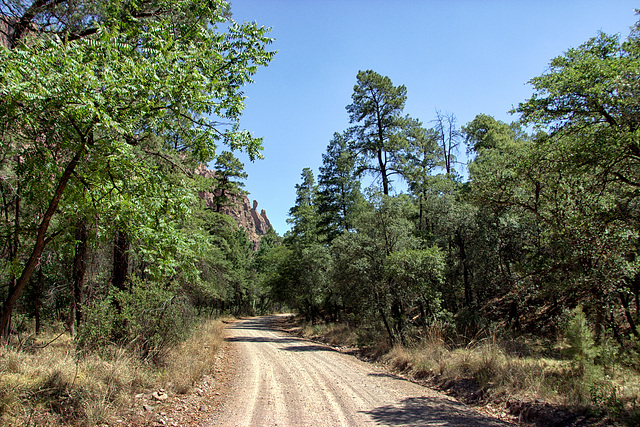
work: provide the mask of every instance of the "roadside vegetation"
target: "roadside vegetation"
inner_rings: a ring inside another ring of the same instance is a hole
[[[217,347],[217,326],[202,320],[224,315],[255,315],[286,308],[299,312],[311,331],[338,345],[357,346],[402,373],[443,388],[473,390],[470,400],[502,402],[518,415],[544,404],[582,408],[614,422],[638,423],[638,373],[640,356],[640,21],[626,37],[601,33],[552,60],[546,73],[530,80],[533,94],[514,108],[515,120],[507,124],[481,112],[469,123],[458,124],[454,113],[437,110],[433,118],[414,118],[404,112],[409,89],[372,70],[358,71],[347,114],[351,127],[336,132],[329,142],[316,180],[313,169],[303,167],[289,221],[291,228],[282,238],[272,230],[255,246],[227,213],[243,192],[244,168],[233,153],[244,152],[253,161],[261,156],[262,140],[239,128],[246,83],[273,58],[268,30],[253,23],[235,24],[225,0],[12,1],[0,3],[0,348],[0,423],[96,425],[130,401],[131,394],[160,387],[183,394],[206,370]],[[207,177],[194,172],[205,164],[216,170]],[[205,191],[213,194],[208,207],[201,198]]]
[[[259,256],[244,231],[224,212],[243,196],[244,165],[234,156],[242,151],[252,160],[261,157],[262,142],[238,126],[244,103],[243,89],[259,69],[268,65],[275,53],[269,51],[268,30],[253,23],[238,24],[232,21],[229,2],[221,0],[34,1],[20,0],[0,2],[0,367],[0,425],[100,425],[130,403],[134,394],[151,392],[184,393],[211,367],[211,360],[220,345],[219,323],[205,321],[225,313],[253,313],[271,310],[268,295],[258,284],[260,273]],[[279,239],[272,231],[260,247],[264,250]],[[208,207],[199,196],[212,193]],[[197,173],[207,164],[215,173]]]
[[[77,345],[61,325],[47,329],[38,335],[22,335],[15,337],[9,345],[0,345],[0,421],[6,426],[69,425],[92,426],[106,424],[122,417],[125,412],[133,406],[135,395],[161,392],[168,395],[183,394],[190,390],[203,376],[212,374],[215,357],[223,344],[221,320],[204,321],[182,342],[162,348],[162,360],[152,363],[140,355],[143,350],[133,342],[129,346],[105,345],[98,351],[77,351]]]
[[[530,80],[533,96],[514,107],[515,122],[505,123],[483,113],[459,127],[454,114],[440,111],[426,123],[403,112],[409,90],[372,70],[359,71],[347,113],[352,126],[331,138],[316,180],[312,170],[304,167],[282,247],[270,252],[272,269],[265,277],[274,297],[298,312],[323,338],[358,346],[403,373],[445,388],[471,390],[469,400],[504,402],[516,416],[566,407],[614,422],[638,423],[640,347],[640,103],[640,22],[625,37],[601,33],[551,61],[546,73]]]
[[[584,314],[579,310],[568,315],[562,334],[551,339],[529,335],[514,337],[497,330],[487,331],[472,338],[453,335],[439,324],[433,324],[423,331],[417,331],[408,347],[397,344],[391,347],[382,334],[375,338],[343,323],[310,323],[299,317],[289,330],[306,338],[322,342],[384,366],[391,371],[415,382],[441,390],[468,404],[486,408],[495,415],[536,425],[556,425],[560,423],[588,425],[637,425],[640,421],[640,374],[630,360],[620,359],[617,346],[611,343],[595,346],[590,328],[584,324]],[[367,341],[361,338],[368,335]]]

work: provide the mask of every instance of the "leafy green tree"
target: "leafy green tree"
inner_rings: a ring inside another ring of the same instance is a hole
[[[256,273],[256,283],[259,289],[258,313],[270,313],[279,309],[270,292],[271,284],[274,283],[273,277],[277,274],[277,259],[272,255],[282,247],[283,242],[283,238],[277,234],[272,227],[264,236],[261,236],[259,247],[253,258],[253,267]]]
[[[495,149],[508,143],[522,138],[521,131],[517,122],[510,125],[497,120],[489,115],[479,114],[469,123],[461,128],[461,132],[468,146],[468,152],[480,153],[483,149]]]
[[[505,251],[498,254],[507,274],[501,274],[509,283],[519,283],[519,301],[514,301],[514,307],[534,307],[522,302],[537,295],[554,302],[552,306],[558,315],[562,309],[562,301],[569,293],[589,302],[590,308],[595,313],[596,331],[599,337],[606,325],[605,317],[618,293],[630,286],[635,276],[636,228],[633,222],[633,214],[620,218],[620,193],[614,186],[603,189],[595,168],[576,168],[566,163],[567,149],[578,136],[568,135],[560,139],[550,138],[543,135],[533,140],[505,141],[492,148],[484,148],[470,166],[471,184],[470,196],[481,203],[484,211],[492,211],[497,224],[490,227],[495,231],[502,230],[510,234],[498,236]],[[614,322],[610,327],[619,328]]]
[[[39,261],[45,246],[65,228],[63,213],[72,208],[78,192],[72,191],[80,171],[100,182],[109,182],[112,169],[129,163],[139,165],[140,155],[164,158],[167,148],[152,144],[155,135],[174,135],[181,140],[180,150],[205,163],[214,157],[217,144],[222,142],[234,149],[244,149],[252,159],[259,155],[261,143],[239,128],[239,119],[243,106],[242,88],[259,67],[268,64],[274,53],[266,52],[266,30],[253,24],[238,25],[229,20],[229,4],[223,1],[174,0],[169,2],[145,1],[80,2],[72,7],[65,1],[21,2],[3,3],[2,13],[9,18],[13,31],[8,43],[10,48],[0,50],[2,98],[0,109],[4,131],[2,144],[14,147],[16,161],[13,165],[31,200],[40,200],[31,247],[16,281],[10,285],[2,310],[0,328],[6,336],[12,311]],[[129,176],[135,180],[139,167],[128,169]],[[229,22],[226,32],[217,31],[217,25]]]
[[[389,279],[393,281],[400,294],[400,302],[404,305],[403,312],[409,313],[412,307],[418,307],[424,323],[430,320],[444,315],[441,304],[441,288],[444,281],[445,261],[443,253],[437,245],[424,249],[408,249],[391,253],[387,258],[385,264],[385,270]]]
[[[310,168],[304,168],[302,172],[302,183],[296,185],[296,205],[290,209],[290,218],[286,221],[292,225],[291,230],[285,234],[284,244],[287,249],[286,258],[280,259],[277,283],[271,283],[271,291],[274,298],[297,310],[309,320],[320,318],[322,307],[327,297],[329,272],[331,268],[331,258],[326,247],[323,243],[319,223],[320,217],[318,211],[318,190],[313,173]]]
[[[420,121],[407,119],[408,121],[407,126],[404,132],[404,137],[407,142],[407,147],[405,153],[402,157],[402,173],[408,184],[409,190],[413,196],[417,199],[418,211],[417,227],[419,232],[423,234],[426,233],[426,217],[425,206],[429,191],[434,186],[432,173],[437,167],[441,165],[441,153],[437,141],[438,135],[434,129],[425,129]]]
[[[548,132],[549,136],[540,140],[539,149],[552,170],[565,170],[564,174],[549,175],[549,186],[557,197],[561,194],[568,203],[563,203],[543,217],[551,220],[557,235],[573,235],[573,239],[563,239],[571,250],[567,252],[565,265],[572,267],[562,271],[580,271],[577,265],[589,265],[590,278],[586,280],[591,286],[593,300],[602,308],[616,293],[632,331],[638,335],[635,325],[640,317],[636,308],[635,320],[630,310],[629,297],[635,294],[636,306],[640,300],[640,278],[637,264],[638,238],[640,212],[637,208],[640,183],[639,105],[637,95],[640,91],[637,76],[640,65],[640,23],[636,23],[626,40],[601,33],[577,48],[570,49],[563,55],[552,60],[548,72],[531,80],[534,90],[533,96],[516,108],[525,124],[535,124]],[[603,318],[603,308],[597,310]],[[598,337],[601,329],[596,330]]]
[[[344,231],[349,231],[352,227],[352,221],[362,197],[360,190],[360,183],[355,174],[355,154],[350,150],[346,136],[336,133],[327,148],[327,152],[323,156],[323,164],[320,168],[320,174],[318,178],[318,201],[319,227],[329,243],[338,235]]]
[[[385,328],[389,342],[394,343],[399,339],[404,342],[407,311],[407,305],[403,299],[403,290],[396,284],[395,279],[386,273],[387,260],[393,253],[418,248],[419,243],[412,233],[412,224],[407,218],[408,205],[405,198],[377,194],[372,197],[370,207],[362,212],[357,220],[353,231],[344,233],[335,239],[332,246],[332,251],[334,258],[334,278],[336,290],[346,308],[360,317],[370,317],[377,318]]]
[[[355,124],[350,130],[352,140],[351,148],[359,160],[358,172],[368,172],[381,178],[383,194],[389,195],[391,187],[391,175],[400,174],[398,157],[404,147],[404,140],[397,137],[405,122],[402,116],[406,99],[406,89],[404,85],[394,86],[389,77],[384,77],[371,70],[357,72],[357,80],[352,97],[352,103],[346,107],[350,119],[350,123]]]
[[[290,309],[296,310],[309,321],[313,321],[322,317],[331,297],[330,283],[332,260],[327,247],[319,243],[296,244],[289,241],[288,244],[276,247],[268,252],[265,258],[270,266],[264,278],[264,283],[274,301],[281,303]]]
[[[205,222],[203,226],[208,232],[207,240],[209,244],[206,251],[200,254],[200,271],[204,283],[192,282],[191,286],[201,286],[198,290],[202,298],[199,306],[205,309],[207,305],[222,312],[230,312],[236,315],[254,314],[256,303],[262,296],[260,290],[254,286],[255,279],[253,246],[249,239],[245,230],[240,228],[230,216],[204,208],[203,216]]]

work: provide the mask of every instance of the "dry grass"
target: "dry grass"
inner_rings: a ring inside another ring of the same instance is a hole
[[[425,345],[411,349],[396,347],[384,357],[392,368],[407,373],[416,379],[435,378],[440,380],[469,378],[475,380],[481,389],[489,389],[495,394],[516,396],[520,398],[554,400],[558,398],[558,386],[557,379],[570,368],[569,362],[549,359],[520,357],[508,355],[500,346],[493,343],[485,343],[464,348],[449,349],[444,346]]]
[[[358,342],[358,337],[357,332],[346,324],[338,323],[325,323],[313,325],[309,323],[307,323],[302,326],[301,335],[306,338],[321,341],[330,345],[348,347],[356,347]]]
[[[51,334],[44,334],[22,349],[10,345],[0,346],[0,420],[8,425],[42,425],[69,424],[94,425],[106,421],[109,415],[128,403],[132,394],[150,385],[151,376],[146,368],[124,350],[116,348],[105,349],[101,355],[93,354],[80,355],[76,353],[73,340],[66,334],[61,335],[49,345],[45,345],[56,337]]]
[[[392,370],[416,381],[451,390],[461,398],[480,404],[500,402],[505,406],[510,402],[540,402],[546,408],[548,404],[556,408],[575,408],[580,411],[587,409],[589,413],[610,417],[630,425],[640,425],[640,376],[638,371],[618,365],[605,367],[593,365],[586,369],[578,369],[572,361],[561,357],[561,342],[550,348],[550,343],[521,338],[516,341],[504,341],[495,336],[476,340],[463,346],[450,344],[445,325],[434,324],[425,330],[412,347],[408,348],[397,345],[390,349],[384,339],[374,340],[364,353],[368,357],[386,364]],[[338,346],[357,347],[359,332],[339,324],[324,324],[316,325],[302,324],[302,336]]]
[[[415,380],[428,382],[433,385],[441,384],[464,383],[470,388],[469,393],[475,397],[481,396],[484,402],[545,402],[558,407],[588,408],[591,413],[598,413],[622,420],[631,420],[631,425],[638,421],[638,409],[640,405],[640,376],[636,371],[619,366],[614,369],[608,368],[607,372],[600,366],[593,365],[587,369],[579,369],[569,360],[537,356],[524,357],[510,354],[504,350],[508,345],[493,339],[470,344],[463,348],[449,348],[442,343],[424,342],[414,348],[395,347],[382,358],[390,368]]]
[[[117,413],[129,406],[135,394],[162,387],[177,393],[184,393],[202,376],[209,372],[222,341],[220,321],[211,321],[202,324],[190,338],[180,346],[170,350],[166,366],[160,368],[144,363],[129,350],[116,347],[103,348],[99,353],[78,353],[72,338],[66,334],[45,333],[30,341],[28,345],[19,346],[14,344],[0,346],[0,425],[15,426],[38,425],[71,425],[92,426],[109,422]]]
[[[173,349],[169,352],[169,356],[164,374],[164,379],[168,387],[181,394],[186,393],[194,384],[194,383],[205,375],[212,373],[213,363],[217,353],[223,344],[222,328],[223,324],[221,320],[217,320],[204,323],[196,330],[192,336],[179,346]]]

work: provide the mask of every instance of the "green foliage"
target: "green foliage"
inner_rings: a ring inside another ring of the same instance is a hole
[[[356,161],[355,154],[348,146],[347,136],[335,133],[327,148],[326,154],[323,154],[323,165],[320,169],[320,174],[318,180],[318,198],[317,207],[319,218],[318,225],[320,232],[329,243],[342,232],[347,231],[353,228],[353,220],[362,201],[362,195],[360,189],[361,184],[356,175]]]
[[[341,318],[358,327],[368,342],[385,331],[390,344],[408,342],[434,318],[450,327],[455,323],[460,340],[476,339],[493,328],[517,335],[530,333],[548,338],[563,332],[573,364],[571,384],[582,402],[605,408],[614,416],[622,411],[619,386],[611,380],[620,364],[637,365],[640,312],[640,201],[640,102],[640,20],[627,39],[602,34],[552,60],[547,72],[531,80],[533,95],[515,109],[522,119],[509,125],[482,113],[458,130],[454,115],[437,112],[433,130],[424,128],[421,121],[403,116],[407,89],[370,70],[358,73],[351,104],[347,108],[352,127],[342,134],[335,133],[324,156],[317,188],[310,169],[303,170],[303,183],[296,186],[298,199],[291,211],[293,228],[280,247],[270,253],[274,266],[264,270],[273,297],[305,313],[323,310],[325,319]],[[463,183],[456,170],[455,152],[464,139],[467,145],[469,180]],[[377,177],[365,198],[354,197],[364,171]],[[406,179],[408,195],[392,196],[391,176],[397,174]],[[578,306],[587,307],[591,324],[581,309],[574,310],[558,332],[564,310]],[[381,182],[381,195],[372,190]]]
[[[346,107],[351,123],[356,125],[349,130],[351,137],[351,148],[358,161],[358,175],[367,172],[380,177],[382,181],[382,190],[385,195],[390,195],[390,176],[400,173],[400,156],[405,144],[403,139],[397,137],[406,122],[402,115],[406,99],[406,86],[394,86],[389,78],[382,76],[373,70],[358,71],[357,80],[352,97],[352,103]]]
[[[296,247],[292,250],[286,246],[280,246],[270,250],[266,259],[272,267],[266,273],[264,280],[265,286],[270,289],[270,295],[277,301],[284,304],[291,309],[295,309],[303,315],[310,321],[320,318],[322,310],[328,307],[327,303],[331,296],[329,286],[330,272],[332,268],[332,260],[326,247],[316,243]]]
[[[317,196],[318,190],[312,170],[309,168],[304,168],[301,174],[302,180],[301,184],[296,184],[296,199],[295,206],[290,209],[287,223],[291,224],[292,228],[286,237],[298,241],[302,244],[310,244],[318,242],[320,238],[318,224],[319,219],[317,201]]]
[[[59,2],[14,2],[14,7],[2,9],[16,25],[9,38],[9,48],[0,47],[1,117],[0,123],[2,183],[2,245],[9,248],[1,262],[2,279],[13,284],[3,292],[1,328],[4,335],[14,309],[49,244],[59,238],[63,243],[55,248],[66,253],[60,266],[63,278],[71,276],[74,243],[67,232],[81,219],[90,225],[95,259],[102,265],[83,267],[108,272],[87,277],[78,290],[86,286],[88,300],[77,302],[106,315],[107,306],[94,300],[107,294],[110,251],[102,246],[116,234],[128,237],[125,252],[112,262],[123,262],[133,281],[138,278],[148,284],[150,304],[155,299],[171,300],[170,309],[189,310],[192,304],[211,304],[217,297],[234,298],[234,304],[247,305],[251,265],[246,236],[225,236],[218,242],[195,224],[196,190],[201,184],[191,176],[198,163],[217,159],[218,188],[224,198],[242,185],[233,179],[247,176],[229,150],[219,154],[220,146],[247,153],[251,160],[260,157],[261,140],[240,129],[239,121],[244,105],[243,88],[259,68],[270,63],[268,30],[253,23],[237,24],[230,18],[229,4],[223,0],[117,1],[91,2],[80,0],[73,8],[59,7]],[[175,339],[141,324],[123,332],[141,336],[149,333],[141,345],[146,353]],[[87,341],[103,342],[113,336],[100,322],[95,329],[87,323]],[[130,294],[113,296],[115,306],[137,307],[140,290]],[[207,260],[215,265],[210,269],[225,273],[221,286],[199,270]],[[133,319],[107,320],[106,324],[124,320],[133,326]],[[67,312],[66,301],[55,313]],[[55,282],[46,275],[43,286]],[[166,294],[166,282],[176,287]],[[118,311],[117,315],[130,317],[135,314]],[[85,321],[99,321],[90,314]],[[42,309],[33,303],[35,313]]]
[[[510,125],[494,119],[493,117],[483,114],[479,114],[474,119],[461,129],[470,150],[478,154],[487,149],[498,149],[508,144],[512,141],[520,139],[518,134],[520,133],[519,124],[515,123]]]
[[[240,197],[243,193],[241,189],[245,185],[237,179],[246,179],[248,175],[244,170],[244,166],[230,151],[224,151],[218,156],[214,165],[215,174],[214,181],[214,188],[215,192],[214,201],[217,211],[220,212],[223,206],[229,206],[234,197]]]
[[[592,364],[597,353],[593,333],[588,324],[586,316],[581,307],[577,307],[569,314],[564,331],[565,338],[569,347],[567,351],[568,355],[582,368],[587,365]]]
[[[614,418],[620,417],[624,409],[624,402],[620,399],[618,387],[613,383],[609,377],[606,376],[602,378],[594,380],[589,386],[589,393],[591,404],[595,406],[597,412],[610,414]]]
[[[200,251],[196,265],[200,274],[199,280],[186,283],[187,287],[190,291],[197,308],[211,314],[217,310],[218,313],[226,312],[238,315],[255,314],[257,300],[263,299],[265,292],[261,287],[256,276],[259,268],[255,263],[255,257],[253,243],[249,241],[246,231],[240,229],[236,223],[230,216],[202,208],[198,214],[203,227],[207,232],[198,242],[208,250]]]
[[[114,301],[119,313],[114,320],[116,327],[123,327],[123,331],[113,331],[122,339],[132,342],[141,352],[144,357],[150,357],[156,359],[163,356],[167,349],[185,339],[188,333],[195,323],[194,311],[188,300],[175,289],[170,287],[166,289],[137,280],[132,283],[130,292],[117,292],[114,296]]]
[[[444,279],[444,273],[445,267],[444,256],[439,247],[433,246],[426,249],[407,249],[391,253],[385,260],[385,270],[389,278],[395,283],[402,295],[402,299],[411,304],[418,300],[424,304],[429,315],[435,318],[441,314],[441,296],[440,289]]]
[[[167,350],[184,339],[195,324],[195,315],[193,307],[185,296],[180,294],[176,287],[164,288],[153,283],[133,280],[130,291],[115,291],[107,298],[101,301],[95,301],[86,307],[86,324],[80,331],[77,342],[80,348],[95,349],[105,348],[109,344],[120,344],[130,346],[140,352],[141,357],[150,358],[156,362],[161,361]]]
[[[335,288],[343,303],[348,309],[362,316],[375,316],[385,326],[390,342],[402,337],[405,328],[407,301],[403,298],[402,290],[386,272],[387,258],[397,252],[418,248],[418,242],[412,234],[412,223],[406,219],[406,211],[410,206],[407,199],[403,197],[391,197],[376,193],[371,198],[369,207],[361,213],[357,220],[353,231],[343,234],[334,240],[332,247],[335,261],[334,276]],[[393,317],[394,324],[389,320]]]
[[[114,342],[115,329],[115,321],[117,314],[113,302],[113,298],[110,296],[102,300],[94,300],[85,306],[85,324],[80,330],[77,336],[77,347],[93,350],[97,350],[105,348],[110,344]]]
[[[401,156],[401,168],[403,177],[406,179],[411,194],[416,198],[419,212],[417,222],[419,231],[423,231],[425,227],[427,211],[427,200],[434,187],[434,178],[432,174],[435,169],[442,164],[442,153],[437,142],[437,132],[433,129],[425,129],[419,121],[407,119],[403,137],[406,139],[407,147],[405,151]]]

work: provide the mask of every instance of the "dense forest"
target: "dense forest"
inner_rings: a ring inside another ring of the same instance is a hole
[[[30,327],[39,330],[44,322],[63,321],[84,346],[139,335],[148,346],[179,337],[199,314],[256,314],[287,306],[311,320],[337,320],[384,332],[389,341],[406,343],[430,322],[440,322],[467,336],[491,325],[527,332],[554,333],[567,311],[580,306],[593,322],[596,341],[612,338],[624,348],[639,337],[640,275],[637,257],[640,140],[637,81],[640,68],[640,25],[625,39],[602,34],[552,60],[546,73],[531,80],[534,93],[513,111],[520,119],[506,124],[484,114],[460,127],[453,113],[439,112],[426,123],[403,113],[408,89],[371,70],[359,72],[347,112],[352,127],[333,134],[317,178],[305,167],[284,240],[271,231],[256,251],[230,218],[219,211],[243,191],[244,170],[231,151],[244,150],[252,160],[260,156],[261,142],[239,128],[244,86],[272,57],[266,30],[253,24],[229,24],[229,4],[174,0],[169,8],[155,2],[4,2],[2,64],[1,242],[2,268],[2,336]],[[193,171],[209,161],[218,174],[207,180]],[[206,207],[197,195],[202,191],[215,191],[215,206]]]
[[[263,142],[240,128],[244,85],[273,58],[267,29],[231,21],[229,5],[223,0],[41,1],[0,1],[0,218],[0,333],[4,340],[54,324],[64,324],[79,349],[98,349],[110,343],[135,344],[141,358],[152,360],[165,347],[185,339],[199,318],[224,314],[255,315],[283,309],[295,311],[312,323],[340,322],[356,329],[364,346],[382,338],[389,344],[415,345],[434,324],[461,341],[494,331],[555,339],[562,335],[589,343],[579,354],[594,361],[614,358],[627,366],[638,365],[640,330],[640,21],[625,38],[602,33],[550,61],[548,71],[530,81],[534,93],[513,110],[515,121],[507,124],[483,113],[460,127],[454,113],[437,111],[435,117],[418,119],[403,112],[409,90],[372,70],[358,72],[350,104],[345,108],[352,127],[336,131],[327,146],[317,178],[311,168],[303,168],[289,222],[292,228],[281,238],[272,229],[255,249],[243,230],[222,210],[243,193],[244,168],[234,153],[245,152],[251,160],[260,158]],[[213,165],[214,179],[194,173],[203,164]],[[216,203],[208,207],[197,194],[213,191]]]
[[[253,23],[237,24],[230,19],[230,5],[224,1],[53,1],[2,1],[1,6],[0,91],[0,218],[0,295],[2,299],[0,330],[4,338],[23,332],[40,332],[43,326],[63,322],[80,347],[97,348],[106,343],[137,343],[144,357],[153,357],[159,349],[183,339],[199,317],[228,313],[251,313],[266,309],[267,295],[259,288],[262,252],[254,252],[245,232],[221,210],[241,196],[245,171],[233,152],[243,151],[251,160],[261,157],[262,142],[240,128],[239,121],[244,105],[243,87],[251,82],[251,76],[272,59],[268,30]],[[201,164],[208,164],[216,172],[213,178],[194,173]],[[206,191],[215,193],[213,206],[206,206],[197,194]],[[273,233],[260,245],[263,251],[279,239]]]
[[[430,324],[437,322],[450,332],[471,338],[490,329],[556,338],[572,316],[587,316],[596,343],[613,342],[619,354],[636,355],[640,320],[639,218],[640,174],[640,111],[638,82],[640,69],[640,26],[636,25],[625,40],[602,33],[551,61],[548,71],[530,81],[534,94],[513,110],[518,120],[507,124],[482,113],[460,128],[453,113],[438,112],[426,123],[403,113],[408,89],[371,70],[359,72],[347,112],[352,127],[334,134],[328,146],[316,181],[312,169],[304,168],[290,215],[291,231],[284,236],[284,245],[270,252],[272,270],[266,284],[272,295],[313,321],[322,319],[345,321],[360,328],[364,337],[382,330],[389,343],[411,344],[421,339]]]

